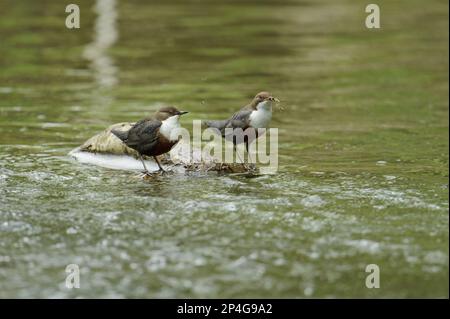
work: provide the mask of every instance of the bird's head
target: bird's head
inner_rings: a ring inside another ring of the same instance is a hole
[[[254,98],[252,102],[252,105],[254,109],[258,109],[262,108],[264,109],[271,110],[272,104],[274,102],[281,102],[276,98],[274,97],[268,92],[263,91],[263,92],[258,93]]]
[[[186,111],[179,111],[176,107],[172,106],[164,106],[159,109],[155,114],[155,118],[160,121],[163,121],[173,117],[178,121],[179,117],[184,114],[189,113]]]

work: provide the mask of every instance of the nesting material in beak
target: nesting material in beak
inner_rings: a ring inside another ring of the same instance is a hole
[[[271,101],[275,101],[273,102],[279,103],[280,101],[279,99],[271,96],[270,98],[269,96],[269,100]],[[277,104],[276,106],[279,110],[283,110],[285,109],[281,106]]]

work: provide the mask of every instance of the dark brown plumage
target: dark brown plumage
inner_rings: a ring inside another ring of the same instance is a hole
[[[178,117],[189,112],[180,111],[176,108],[171,106],[161,108],[152,116],[139,121],[133,125],[131,129],[125,132],[116,130],[112,130],[111,132],[128,146],[138,152],[146,173],[149,173],[143,160],[142,155],[151,156],[155,159],[160,171],[164,171],[156,156],[169,152],[175,144],[177,144],[178,140],[172,141],[162,134],[161,134],[160,129],[163,124],[163,122],[174,116]]]

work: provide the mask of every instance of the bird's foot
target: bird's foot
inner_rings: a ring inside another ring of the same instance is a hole
[[[142,171],[140,176],[144,178],[147,177],[152,177],[166,175],[171,173],[171,171],[167,171],[162,169],[160,169],[156,171]]]
[[[170,170],[169,171],[167,170],[161,169],[156,172],[158,175],[168,175],[174,172]]]
[[[145,176],[149,176],[153,175],[153,173],[149,171],[141,171],[141,175],[139,176],[143,177]]]
[[[145,179],[152,176],[152,174],[150,172],[146,171],[142,171],[140,175],[139,176],[140,178]]]
[[[255,172],[257,170],[256,165],[257,164],[251,163],[242,163],[243,167],[244,167],[245,171],[250,172]]]
[[[152,172],[144,173],[139,177],[145,180],[151,180],[158,179],[158,177],[166,176],[166,175],[170,173],[171,172],[163,171],[154,171]]]

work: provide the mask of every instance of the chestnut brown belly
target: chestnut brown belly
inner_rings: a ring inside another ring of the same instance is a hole
[[[145,153],[144,155],[151,156],[157,156],[166,153],[170,151],[174,145],[178,143],[178,141],[170,141],[164,137],[165,136],[160,135],[157,142],[153,148]]]

